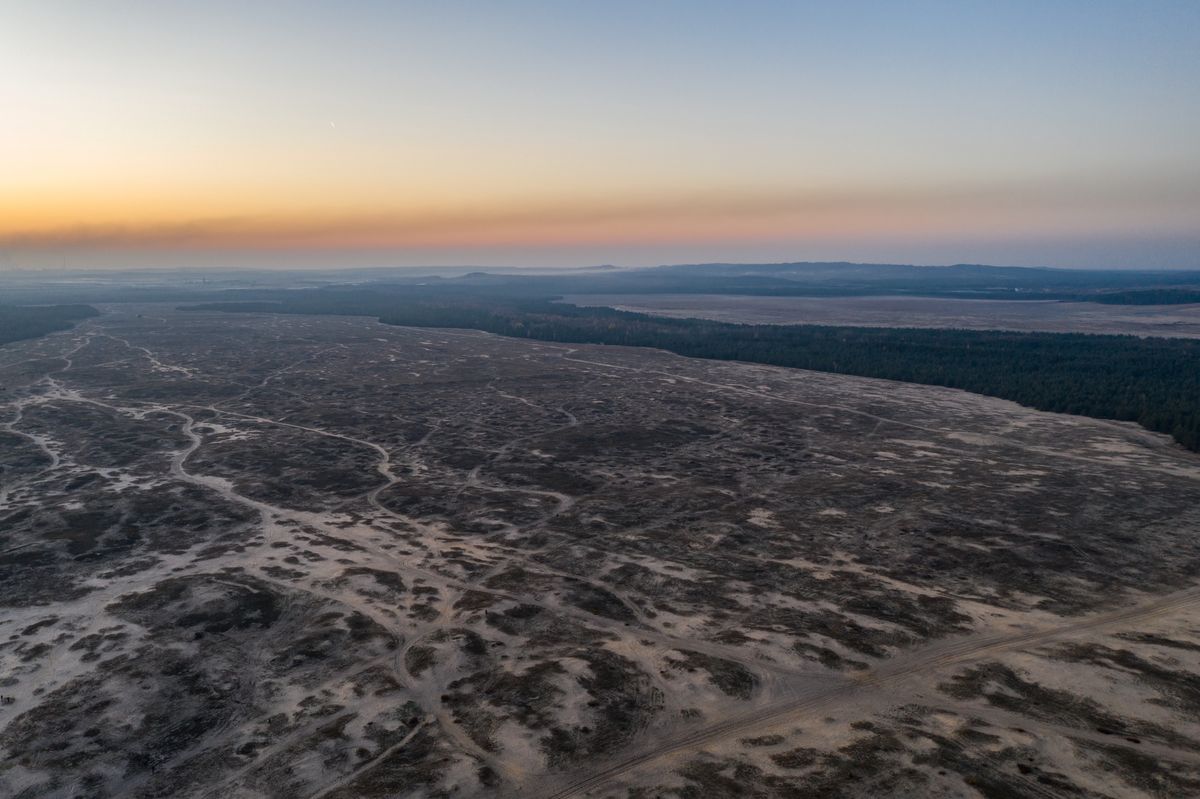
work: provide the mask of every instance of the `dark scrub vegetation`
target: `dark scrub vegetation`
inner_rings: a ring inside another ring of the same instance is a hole
[[[1104,304],[1125,305],[1167,305],[1200,303],[1200,288],[1161,288],[1121,291],[1100,293],[1088,298],[1091,301]]]
[[[76,322],[82,319],[99,315],[95,308],[85,305],[18,306],[0,305],[0,344],[26,339],[35,338],[51,332],[68,329]]]

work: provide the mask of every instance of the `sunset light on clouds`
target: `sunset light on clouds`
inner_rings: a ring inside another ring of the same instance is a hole
[[[452,263],[568,265],[716,260],[825,259],[1195,268],[1200,263],[1200,5],[1192,2],[910,3],[322,3],[48,2],[0,2],[0,266],[383,265]]]

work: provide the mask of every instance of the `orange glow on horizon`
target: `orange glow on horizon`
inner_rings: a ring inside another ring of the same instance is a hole
[[[261,200],[236,204],[204,202],[204,198],[114,198],[106,203],[93,198],[58,203],[48,196],[40,202],[0,201],[0,246],[17,249],[56,248],[145,248],[285,250],[306,248],[361,249],[515,246],[543,247],[601,243],[744,242],[887,236],[907,238],[942,235],[974,236],[1013,233],[1041,235],[1095,231],[1186,231],[1192,221],[1191,208],[1142,210],[1117,202],[1077,203],[1067,208],[1045,196],[1017,190],[1006,195],[989,192],[908,192],[788,195],[727,192],[719,195],[650,198],[622,203],[586,198],[564,198],[552,201],[516,197],[512,201],[417,203],[382,209],[348,210],[305,210],[302,203],[269,205]]]
[[[824,187],[805,192],[753,191],[739,188],[679,194],[631,191],[618,201],[609,194],[548,196],[469,192],[398,190],[393,193],[407,198],[400,202],[342,191],[333,195],[262,186],[221,188],[187,193],[107,190],[0,192],[0,246],[23,248],[75,246],[144,245],[286,247],[317,243],[335,246],[396,246],[472,242],[563,242],[605,234],[617,240],[692,238],[829,234],[846,235],[912,233],[955,235],[997,230],[1059,232],[1156,228],[1185,231],[1194,228],[1200,193],[1161,191],[1162,201],[1148,203],[1123,186],[1078,189],[1078,198],[1057,196],[1042,186],[876,189],[850,188],[839,191]],[[321,202],[327,196],[353,199]]]

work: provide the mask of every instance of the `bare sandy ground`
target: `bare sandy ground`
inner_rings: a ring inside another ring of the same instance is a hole
[[[1124,334],[1166,337],[1200,338],[1200,304],[1165,306],[1124,306],[1046,301],[972,300],[890,296],[813,298],[667,294],[663,295],[569,295],[563,301],[582,306],[603,306],[643,313],[682,318],[697,318],[736,323],[841,325],[850,326],[941,328]]]

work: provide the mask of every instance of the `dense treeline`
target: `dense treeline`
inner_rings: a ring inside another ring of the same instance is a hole
[[[1102,293],[1093,295],[1087,298],[1089,301],[1106,304],[1131,305],[1167,305],[1200,303],[1200,289],[1194,288],[1161,288]]]
[[[35,338],[56,331],[70,328],[74,323],[82,319],[98,315],[98,311],[90,306],[84,305],[15,306],[0,305],[0,344],[26,339]]]
[[[1015,401],[1043,410],[1136,422],[1151,430],[1169,434],[1186,447],[1200,451],[1200,341],[1181,339],[1142,339],[1132,336],[951,330],[733,324],[701,320],[661,318],[603,308],[583,308],[536,299],[499,302],[483,297],[437,301],[347,291],[323,298],[315,293],[284,295],[280,303],[220,303],[194,307],[198,309],[374,315],[385,323],[410,326],[469,328],[510,336],[568,343],[590,343],[653,347],[692,357],[752,362],[958,388]]]

